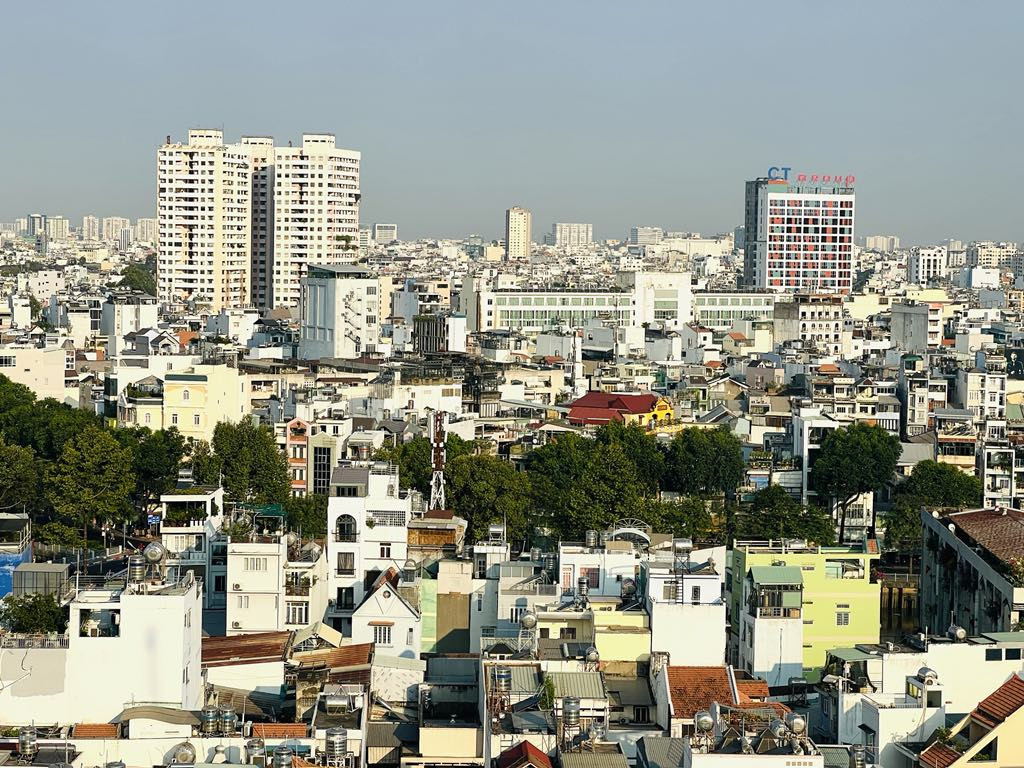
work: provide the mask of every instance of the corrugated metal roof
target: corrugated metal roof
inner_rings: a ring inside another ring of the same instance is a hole
[[[643,758],[649,768],[679,768],[684,765],[685,746],[688,739],[650,736],[644,736],[637,743],[638,756],[642,754]]]
[[[591,672],[553,672],[547,673],[554,685],[556,696],[574,696],[584,699],[607,699],[607,691],[604,684],[604,680],[600,672],[595,671]]]
[[[415,743],[418,738],[418,726],[413,723],[381,722],[369,722],[366,727],[366,744],[367,748],[380,747],[397,747],[407,744]]]
[[[153,705],[140,705],[124,709],[119,716],[115,718],[115,722],[125,722],[135,719],[150,719],[166,723],[199,726],[199,718],[191,711]]]
[[[765,585],[802,585],[802,573],[799,567],[793,566],[754,566],[749,569],[755,583]]]
[[[480,659],[474,658],[433,657],[427,659],[427,680],[453,684],[471,684],[476,682]]]
[[[517,692],[533,692],[538,690],[541,684],[541,679],[538,666],[533,665],[510,665],[512,673],[512,683],[511,690]]]
[[[624,755],[619,752],[559,752],[559,758],[562,768],[630,768]]]
[[[878,657],[856,648],[836,648],[828,651],[829,654],[845,662],[854,662]]]

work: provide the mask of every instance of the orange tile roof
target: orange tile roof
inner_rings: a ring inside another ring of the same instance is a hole
[[[1024,679],[1015,674],[1006,681],[995,691],[979,703],[972,715],[981,719],[991,726],[998,724],[1004,721],[1024,705]]]
[[[728,674],[726,667],[670,666],[668,670],[668,687],[676,718],[690,719],[697,711],[709,709],[714,701],[729,705],[734,704]]]
[[[927,768],[948,768],[960,759],[962,755],[948,746],[938,742],[934,742],[922,752],[919,757],[919,763]]]
[[[81,723],[74,725],[72,738],[91,739],[114,739],[118,738],[118,725],[114,723]]]
[[[522,741],[500,754],[497,761],[498,768],[523,768],[528,765],[534,768],[552,768],[551,760],[545,753],[528,741]]]
[[[338,648],[334,648],[304,652],[294,656],[294,660],[302,664],[316,664],[323,663],[329,668],[334,669],[365,665],[370,663],[374,647],[372,643],[345,645]]]
[[[767,682],[764,679],[754,678],[752,679],[736,679],[736,686],[741,699],[741,704],[744,700],[759,699],[767,699],[770,694]]]
[[[309,726],[303,723],[269,723],[263,724],[253,723],[252,733],[254,737],[275,739],[304,738],[308,737],[309,733]]]

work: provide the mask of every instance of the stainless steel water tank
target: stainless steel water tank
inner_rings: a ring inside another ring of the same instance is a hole
[[[202,709],[200,713],[200,731],[203,736],[214,735],[218,732],[219,726],[219,714],[218,709],[214,706],[207,706]]]
[[[26,726],[19,729],[18,736],[18,752],[20,756],[27,758],[35,757],[38,752],[38,740],[36,728]]]
[[[348,752],[348,746],[347,729],[339,727],[333,727],[326,730],[325,739],[325,754],[329,762],[336,763],[340,763]]]
[[[695,713],[694,718],[694,722],[697,729],[702,732],[710,732],[714,727],[714,719],[710,712],[706,710],[702,710]]]
[[[563,723],[567,726],[578,726],[580,721],[580,698],[572,696],[563,697],[562,703]]]
[[[223,707],[219,713],[219,730],[222,735],[233,735],[236,729],[237,719],[234,709],[227,707]]]
[[[583,597],[587,596],[589,593],[589,581],[587,577],[580,577],[577,581],[577,592],[578,596]]]
[[[597,548],[599,539],[598,531],[594,530],[587,530],[585,533],[585,546],[590,549]]]
[[[291,768],[293,752],[288,746],[280,745],[274,749],[272,761],[274,768]]]
[[[128,561],[128,580],[135,583],[140,582],[145,580],[147,567],[147,563],[145,559],[142,555],[134,554],[129,556]]]
[[[494,669],[494,690],[501,692],[507,692],[511,690],[512,680],[512,672],[510,667],[506,666],[496,666]]]

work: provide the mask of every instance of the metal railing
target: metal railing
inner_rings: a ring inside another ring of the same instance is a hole
[[[5,649],[68,649],[69,639],[67,635],[45,635],[14,633],[0,635],[0,648]]]

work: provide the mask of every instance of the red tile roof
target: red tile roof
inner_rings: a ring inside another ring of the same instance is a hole
[[[734,704],[727,667],[671,666],[668,669],[668,681],[669,693],[676,718],[691,719],[697,711],[710,709],[712,703],[716,701],[720,703],[730,705]]]
[[[80,723],[74,725],[72,737],[80,739],[114,739],[118,738],[118,725],[114,723]]]
[[[934,742],[922,752],[919,757],[919,763],[927,768],[948,768],[960,759],[962,755],[948,746],[938,742]]]
[[[523,768],[528,765],[537,768],[553,768],[549,757],[545,753],[528,741],[522,741],[500,754],[497,762],[498,768]]]
[[[592,407],[582,407],[570,406],[570,411],[568,418],[571,423],[594,424],[603,424],[615,421],[622,421],[623,419],[621,412],[608,409]]]
[[[274,739],[307,738],[309,734],[309,726],[303,723],[253,723],[252,732],[253,737]]]
[[[1014,674],[995,691],[979,703],[972,716],[982,720],[991,727],[1002,722],[1019,709],[1024,706],[1024,679]]]
[[[572,403],[570,407],[597,408],[608,409],[631,414],[640,414],[652,411],[658,399],[654,394],[626,394],[608,393],[597,391],[590,391]]]
[[[769,697],[769,689],[766,681],[758,678],[749,678],[745,679],[736,679],[736,685],[741,701],[756,699],[763,700]]]
[[[324,664],[330,669],[340,669],[369,664],[371,660],[374,646],[371,642],[362,644],[344,645],[338,648],[334,648],[311,651],[295,654],[294,660],[302,664]]]
[[[1005,562],[1024,556],[1024,512],[1012,509],[1000,510],[994,508],[950,514],[947,519],[996,557]]]

